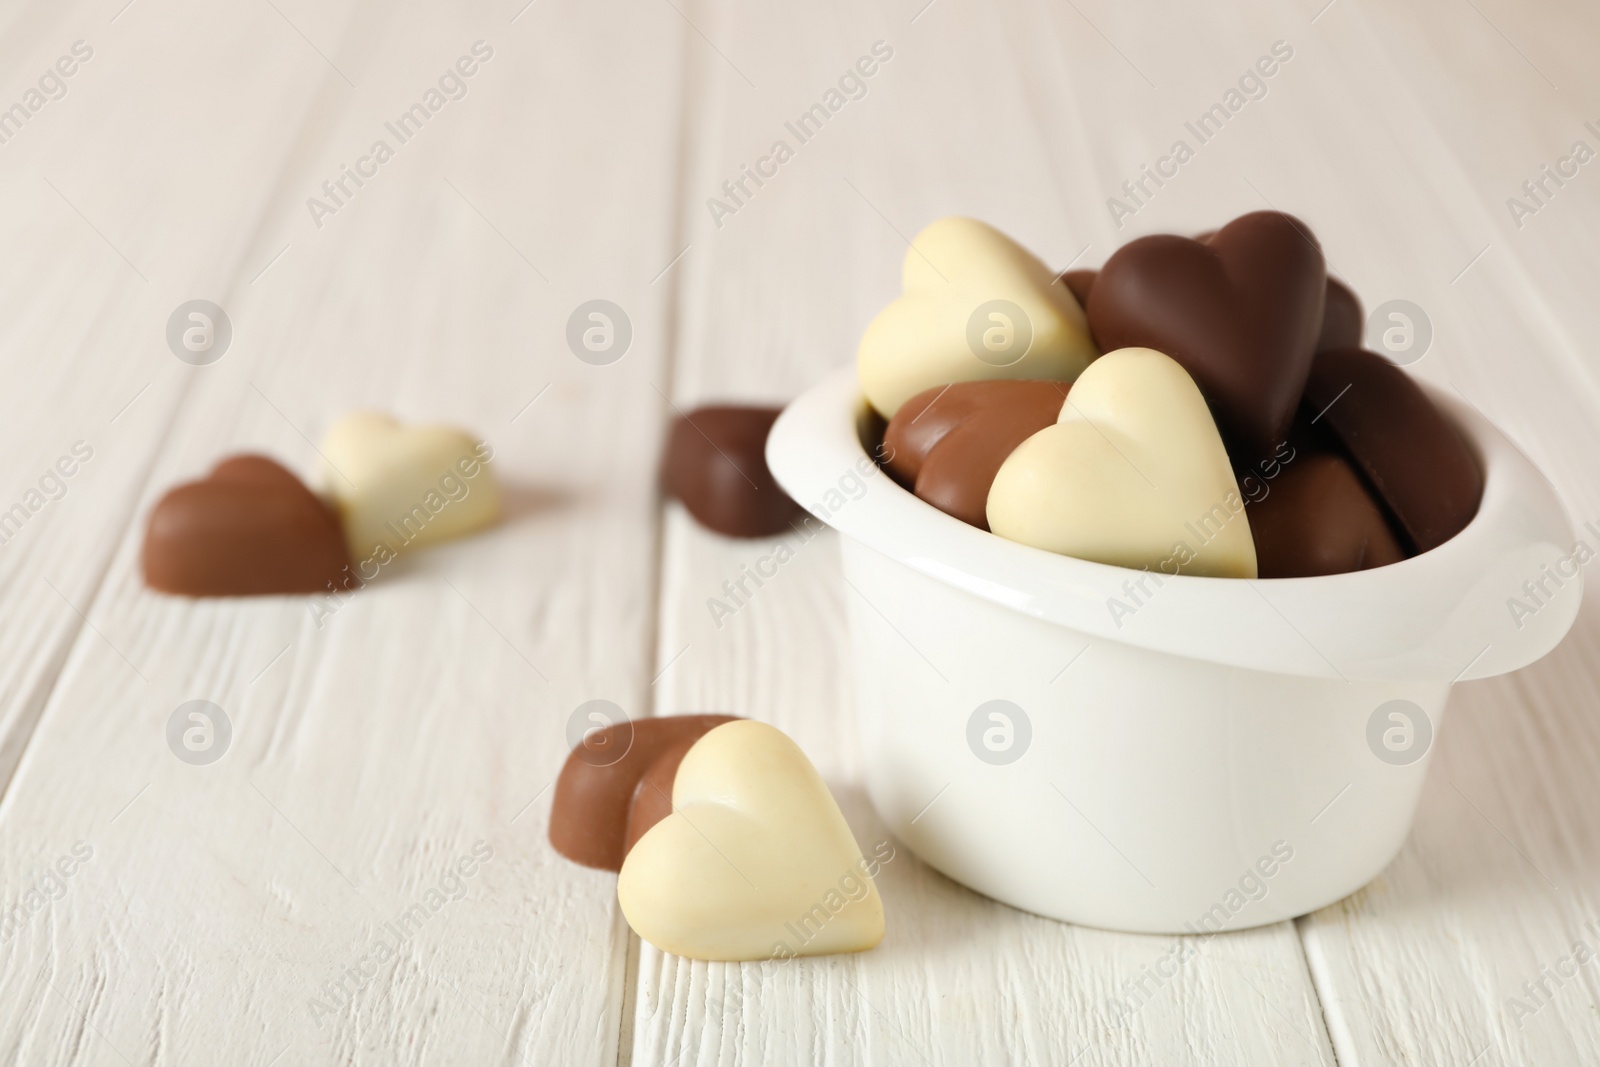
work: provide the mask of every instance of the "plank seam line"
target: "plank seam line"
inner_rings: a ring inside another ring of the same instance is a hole
[[[1327,973],[1327,962],[1323,946],[1309,946],[1307,939],[1313,934],[1313,913],[1297,917],[1291,920],[1296,936],[1295,940],[1320,1014],[1324,1033],[1336,1065],[1345,1061],[1341,1056],[1341,1036],[1349,1037],[1342,1015],[1338,1015],[1338,1007],[1329,1000],[1335,992],[1333,977]],[[1346,1046],[1352,1057],[1350,1062],[1356,1062],[1354,1047],[1347,1042]],[[1338,1017],[1330,1017],[1330,1008]]]
[[[683,247],[690,228],[689,216],[694,207],[687,198],[694,143],[691,102],[713,102],[714,93],[699,91],[700,80],[690,41],[681,24],[678,28],[680,65],[677,144],[672,190],[667,199],[672,221],[669,249]],[[670,408],[677,386],[685,268],[669,269],[663,301],[662,360],[664,394]],[[652,601],[645,647],[647,660],[659,667],[662,675],[672,664],[661,666],[659,649],[666,599],[667,534],[664,501],[659,501],[653,511],[655,541]],[[637,1006],[640,994],[642,942],[628,927],[628,945],[618,1026],[617,1066],[632,1066]],[[653,681],[645,697],[652,718],[660,714],[659,691]],[[663,427],[671,412],[663,413]]]
[[[136,533],[136,520],[155,472],[192,391],[195,373],[187,375],[164,428],[150,450],[147,461],[137,476],[137,487],[121,525],[122,532],[100,566],[82,608],[82,620],[71,630],[51,676],[37,701],[38,711],[17,745],[15,763],[0,785],[0,822],[8,811],[11,789],[58,692],[65,668],[84,637],[83,628],[104,590],[105,581],[130,533]],[[259,199],[252,234],[239,245],[233,263],[221,272],[228,280],[223,292],[225,300],[231,305],[239,292],[248,258],[289,189],[288,180],[298,160],[309,150],[308,141],[319,143],[325,139],[312,134],[319,93],[308,94],[292,136],[287,141],[277,178]],[[340,36],[342,46],[355,16],[345,22],[345,36]]]
[[[173,413],[150,452],[137,478],[138,490],[130,494],[130,501],[118,525],[123,531],[113,548],[105,554],[91,584],[81,612],[68,602],[79,622],[74,625],[69,624],[69,634],[52,675],[43,686],[32,721],[16,750],[16,760],[0,787],[0,823],[8,813],[12,795],[10,790],[23,766],[60,687],[66,667],[84,637],[84,629],[91,629],[88,618],[103,591],[107,576],[120,551],[121,546],[135,526],[148,485],[176,422],[176,414],[191,391],[192,376],[184,382],[173,408]]]

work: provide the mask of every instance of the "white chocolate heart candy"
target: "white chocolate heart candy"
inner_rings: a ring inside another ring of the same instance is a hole
[[[642,938],[664,950],[687,958],[724,961],[761,960],[864,950],[877,945],[885,933],[883,906],[871,877],[878,865],[864,858],[824,782],[796,744],[774,726],[741,719],[712,729],[693,745],[680,763],[672,791],[673,813],[646,832],[626,855],[617,882],[618,900],[628,923]]]
[[[1103,355],[1086,370],[1071,389],[1057,423],[1030,436],[1007,457],[991,485],[986,509],[991,530],[1002,537],[1062,554],[1114,565],[1196,575],[1254,578],[1257,574],[1256,554],[1242,498],[1213,418],[1197,386],[1178,362],[1152,349],[1126,348]]]
[[[952,382],[999,378],[1074,381],[1096,354],[1083,310],[1067,287],[1036,257],[994,228],[970,218],[950,217],[933,222],[917,235],[903,262],[903,296],[884,309],[868,327],[858,347],[857,366],[862,390],[879,413],[891,418],[904,401],[928,388]]]
[[[407,426],[384,413],[355,412],[339,420],[328,431],[320,448],[324,461],[320,486],[341,513],[347,544],[353,559],[363,561],[378,555],[382,563],[402,550],[445,541],[492,523],[500,511],[500,492],[488,463],[492,450],[464,432],[444,426]]]

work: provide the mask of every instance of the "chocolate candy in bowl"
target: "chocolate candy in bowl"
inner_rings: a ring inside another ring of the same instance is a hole
[[[1396,563],[1407,556],[1382,509],[1348,461],[1335,453],[1312,453],[1285,464],[1280,475],[1265,485],[1266,494],[1247,502],[1247,513],[1255,544],[1260,578],[1289,578],[1338,574]]]
[[[1166,354],[1186,369],[1204,394],[1236,462],[1271,453],[1285,435],[1302,394],[1323,321],[1326,280],[1324,259],[1315,239],[1299,220],[1278,212],[1255,212],[1230,222],[1203,242],[1174,235],[1154,235],[1133,240],[1111,255],[1094,282],[1087,308],[1090,330],[1102,350],[1144,346]]]
[[[990,380],[952,383],[927,390],[903,404],[885,430],[880,460],[889,473],[919,497],[948,514],[983,529],[989,529],[986,512],[989,490],[1002,463],[1026,438],[1057,421],[1069,391],[1066,383],[1050,381]]]
[[[1416,381],[1385,357],[1357,349],[1340,349],[1318,353],[1307,382],[1305,402],[1329,428],[1384,500],[1415,550],[1424,553],[1445,543],[1463,529],[1476,513],[1483,490],[1483,475],[1467,441]]]
[[[1543,656],[1563,638],[1577,613],[1582,580],[1567,581],[1533,613],[1507,610],[1528,579],[1572,544],[1572,529],[1548,481],[1483,417],[1352,344],[1361,322],[1355,293],[1327,278],[1317,240],[1292,216],[1260,211],[1202,237],[1141,237],[1115,253],[1085,287],[1089,327],[1104,353],[1077,371],[1057,418],[1016,443],[992,477],[985,513],[993,533],[930,508],[921,487],[930,465],[974,418],[1005,424],[1004,402],[942,424],[931,401],[883,438],[894,477],[873,478],[848,509],[811,509],[838,530],[857,667],[859,730],[866,788],[887,826],[925,861],[972,888],[1033,913],[1133,932],[1216,932],[1283,920],[1327,905],[1369,881],[1397,853],[1409,829],[1452,684],[1510,672]],[[795,499],[813,501],[878,443],[884,415],[920,402],[915,390],[884,391],[876,363],[857,360],[862,376],[841,369],[787,407],[766,442],[770,470]],[[900,303],[894,371],[921,389],[996,375],[955,359],[955,346],[913,344],[946,328]]]
[[[1334,575],[1254,581],[1114,566],[1044,551],[952,521],[884,475],[848,507],[823,517],[839,530],[858,686],[858,723],[866,789],[892,832],[928,863],[979,892],[1038,914],[1111,929],[1173,933],[1242,928],[1305,914],[1356,890],[1385,866],[1406,839],[1452,683],[1504,674],[1539,659],[1559,642],[1577,613],[1582,583],[1569,580],[1536,614],[1513,617],[1505,605],[1544,564],[1570,550],[1574,534],[1552,489],[1515,447],[1471,408],[1424,390],[1469,450],[1484,480],[1481,502],[1465,528],[1436,548],[1398,563]],[[819,500],[842,471],[870,461],[860,432],[874,422],[851,368],[843,368],[797,399],[774,424],[766,454],[775,477],[797,500]],[[1278,493],[1299,458],[1268,482]],[[1245,878],[1268,892],[1240,893]]]

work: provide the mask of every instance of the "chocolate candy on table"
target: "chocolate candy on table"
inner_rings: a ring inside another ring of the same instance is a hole
[[[1484,482],[1478,462],[1458,430],[1405,371],[1381,356],[1355,347],[1318,353],[1307,382],[1304,402],[1318,422],[1327,426],[1397,520],[1413,550],[1424,553],[1450,539],[1471,521],[1478,509]]]
[[[1260,578],[1308,577],[1356,571],[1398,562],[1406,555],[1383,512],[1357,472],[1342,456],[1331,453],[1300,453],[1282,466],[1273,479],[1263,482],[1267,494],[1246,502]]]
[[[664,748],[649,765],[636,783],[631,797],[624,836],[623,854],[624,858],[643,834],[672,812],[672,790],[678,767],[686,753],[699,740],[699,736],[687,736]]]
[[[827,786],[800,748],[773,726],[749,720],[722,724],[697,740],[682,759],[673,784],[674,809],[638,840],[623,862],[616,884],[619,908],[636,934],[663,950],[692,960],[749,961],[866,950],[884,937],[884,912],[872,876],[893,853],[887,841],[876,847],[870,860],[863,854]]]
[[[371,559],[382,565],[399,553],[461,537],[495,523],[501,511],[501,494],[490,459],[493,449],[473,435],[451,426],[408,424],[380,411],[354,411],[340,418],[327,430],[319,449],[322,459],[321,483],[329,499],[339,511],[351,556],[361,563]]]
[[[1341,282],[1330,276],[1327,280],[1323,318],[1317,346],[1319,352],[1337,348],[1354,348],[1360,346],[1364,324],[1361,302],[1355,293]]]
[[[706,714],[669,716],[617,723],[589,734],[569,755],[555,784],[548,838],[558,853],[581,865],[619,871],[627,850],[643,831],[643,821],[637,834],[629,833],[630,818],[641,781],[664,755],[682,743],[690,745],[714,727],[735,720],[735,716]],[[658,768],[650,780],[670,797],[672,776]]]
[[[1283,439],[1301,396],[1322,325],[1326,284],[1325,264],[1319,245],[1302,222],[1279,212],[1256,212],[1234,220],[1203,242],[1174,235],[1154,235],[1136,239],[1115,252],[1101,269],[1091,291],[1087,310],[1091,331],[1103,350],[1145,346],[1169,355],[1188,371],[1206,398],[1236,464],[1246,465],[1270,453]]]
[[[781,408],[725,405],[701,407],[675,420],[669,432],[661,475],[667,492],[681,501],[700,525],[732,537],[765,537],[784,531],[801,511],[798,505],[780,488],[767,466],[764,453],[767,436]]]
[[[926,390],[905,403],[890,422],[884,438],[884,460],[889,473],[922,499],[954,517],[985,530],[989,528],[986,512],[988,492],[1001,465],[1015,448],[1034,433],[1056,422],[1068,395],[1068,384],[1052,381],[992,380],[955,383]]]
[[[194,597],[314,593],[344,587],[350,562],[338,516],[289,471],[266,456],[242,455],[223,460],[204,479],[176,486],[158,501],[150,514],[140,559],[146,586],[159,591]]]
[[[1077,300],[1080,306],[1087,307],[1089,296],[1099,271],[1091,269],[1078,269],[1064,272],[1061,276],[1062,281],[1071,292]]]

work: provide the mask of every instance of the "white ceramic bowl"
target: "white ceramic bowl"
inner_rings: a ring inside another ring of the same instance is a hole
[[[1179,576],[1136,584],[1145,573],[1066,557],[1004,540],[940,513],[878,472],[860,441],[868,410],[848,366],[791,403],[770,432],[767,461],[785,490],[840,533],[859,683],[859,723],[868,793],[891,829],[927,863],[982,893],[1030,912],[1094,926],[1140,932],[1216,931],[1279,921],[1331,903],[1366,883],[1393,858],[1407,835],[1451,684],[1513,671],[1540,658],[1562,639],[1578,611],[1582,575],[1545,578],[1573,548],[1573,533],[1549,482],[1490,424],[1450,398],[1431,393],[1468,436],[1484,467],[1486,486],[1479,513],[1463,533],[1431,552],[1381,569],[1319,578],[1248,580]],[[1545,581],[1544,605],[1517,619],[1507,604],[1530,581]]]

